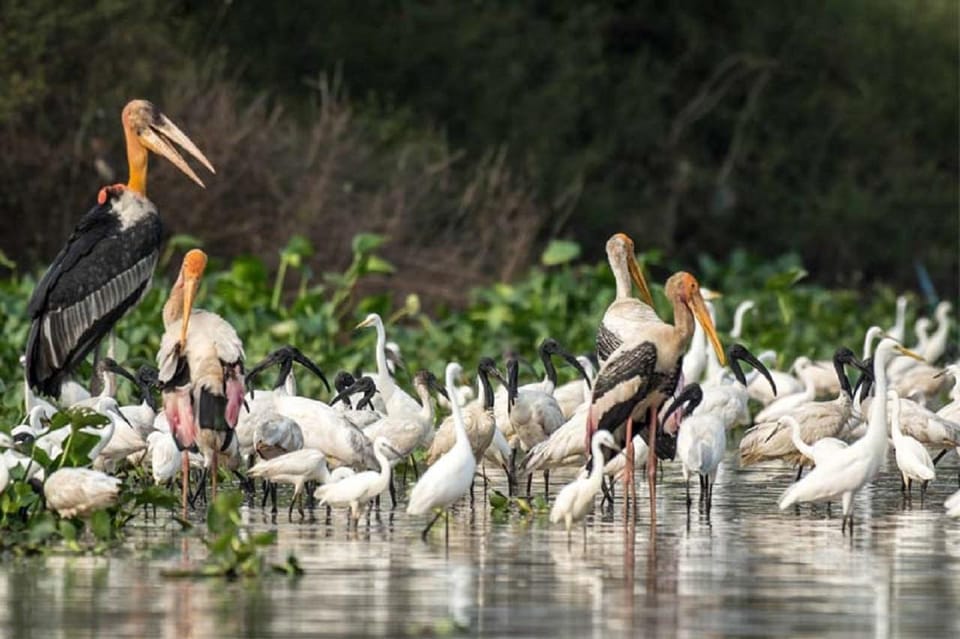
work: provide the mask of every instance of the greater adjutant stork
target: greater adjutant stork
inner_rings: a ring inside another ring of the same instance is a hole
[[[160,384],[163,391],[164,410],[174,437],[183,454],[183,510],[185,516],[188,490],[189,461],[186,449],[196,443],[211,460],[212,472],[212,496],[216,497],[218,454],[228,447],[238,420],[244,393],[243,345],[234,328],[217,314],[200,309],[193,309],[193,304],[207,260],[206,254],[197,248],[186,253],[178,278],[162,311],[165,330],[157,357]]]
[[[725,365],[725,355],[696,280],[690,273],[679,272],[668,278],[664,292],[673,305],[674,325],[667,324],[654,314],[647,320],[637,322],[623,341],[607,358],[595,380],[588,424],[588,436],[597,428],[616,432],[618,442],[627,445],[626,490],[630,490],[633,483],[632,472],[633,466],[632,445],[634,420],[644,420],[649,429],[648,476],[651,505],[651,519],[655,519],[655,491],[657,414],[664,401],[673,394],[680,378],[682,358],[688,347],[694,331],[694,318],[700,322],[716,353],[721,365]],[[626,434],[621,436],[618,431],[626,421]]]
[[[156,208],[146,196],[148,150],[165,157],[200,186],[205,186],[176,149],[174,143],[180,146],[212,172],[213,166],[187,136],[152,104],[144,100],[133,100],[126,105],[122,113],[129,168],[129,182],[101,188],[95,206],[83,217],[35,289],[28,306],[31,323],[26,352],[26,373],[29,386],[49,396],[58,396],[63,378],[94,349],[125,312],[137,303],[148,286],[158,259],[163,226]]]

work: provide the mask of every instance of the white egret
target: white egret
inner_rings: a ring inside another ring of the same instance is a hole
[[[882,463],[886,453],[888,438],[887,410],[886,401],[875,401],[871,407],[869,423],[865,436],[818,465],[805,477],[789,487],[778,503],[781,511],[798,502],[811,502],[832,500],[841,497],[843,510],[842,528],[845,532],[848,521],[852,534],[853,521],[852,508],[854,495],[868,482],[874,478]],[[878,346],[874,358],[874,376],[877,397],[886,398],[888,383],[885,369],[895,351],[915,357],[919,356],[907,350],[891,339],[883,339]]]
[[[456,440],[454,446],[428,469],[412,489],[406,512],[411,515],[424,515],[437,508],[437,513],[420,535],[424,541],[430,529],[447,508],[466,494],[472,484],[476,465],[476,461],[471,448],[461,408],[457,402],[452,402],[456,433]],[[454,361],[447,365],[445,378],[448,394],[455,392],[456,381],[462,372],[461,366]]]
[[[589,475],[585,478],[577,479],[563,487],[557,496],[549,515],[551,523],[563,522],[569,537],[573,523],[581,520],[593,509],[594,498],[600,489],[603,477],[603,456],[601,446],[614,450],[620,449],[615,442],[612,434],[608,431],[597,431],[593,436],[591,442],[591,449],[593,461]]]
[[[303,517],[302,494],[305,485],[309,480],[324,483],[328,481],[329,475],[326,459],[322,452],[310,449],[299,449],[267,459],[263,459],[249,469],[248,474],[252,477],[262,478],[272,483],[286,483],[295,486],[288,513],[288,518],[292,518],[292,512],[299,496],[302,502],[298,505],[298,510]],[[274,502],[274,513],[277,506]]]
[[[380,471],[366,471],[347,476],[334,483],[324,484],[316,489],[314,496],[323,504],[333,507],[350,506],[352,521],[356,524],[367,503],[382,494],[389,487],[391,475],[391,456],[398,458],[398,453],[384,437],[378,437],[373,444],[373,450],[380,467]]]
[[[934,464],[927,449],[918,441],[912,437],[902,432],[900,416],[901,412],[901,403],[900,398],[896,391],[890,390],[887,394],[888,407],[890,412],[891,430],[897,466],[900,470],[903,482],[903,487],[909,496],[912,486],[912,482],[916,480],[921,482],[921,499],[923,498],[928,482],[935,478]]]

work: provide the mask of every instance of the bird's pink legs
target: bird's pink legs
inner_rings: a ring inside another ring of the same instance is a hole
[[[189,453],[184,449],[182,452],[182,518],[187,519],[187,511],[189,491]]]
[[[630,489],[634,486],[634,449],[632,441],[633,437],[633,422],[632,415],[628,417],[626,424],[626,465],[624,471],[624,511],[625,517],[629,519],[631,505],[635,509],[636,505],[634,492]]]
[[[215,444],[212,457],[212,481],[211,504],[216,499],[218,476],[218,455],[219,451]]]
[[[648,426],[649,430],[648,443],[648,455],[647,470],[650,500],[650,514],[651,524],[655,524],[656,518],[656,472],[657,468],[656,445],[657,415],[657,407],[651,406],[649,410]]]

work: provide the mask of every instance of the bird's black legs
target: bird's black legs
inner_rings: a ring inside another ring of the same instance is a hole
[[[801,462],[798,466],[798,470],[797,474],[796,479],[795,481],[799,481],[801,478],[804,466]]]
[[[434,517],[425,528],[422,532],[421,537],[424,542],[426,541],[428,532],[443,513],[444,511],[440,510]]]
[[[950,449],[944,449],[939,453],[938,453],[936,457],[934,457],[932,461],[934,466],[937,464],[948,451]]]
[[[544,484],[544,493],[545,499],[549,500],[549,470],[543,470]]]

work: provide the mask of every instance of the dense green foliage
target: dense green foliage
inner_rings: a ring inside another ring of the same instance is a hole
[[[124,175],[118,112],[131,95],[151,96],[205,148],[219,172],[202,194],[157,162],[151,193],[172,229],[216,242],[227,256],[254,253],[271,256],[294,232],[306,235],[319,250],[309,259],[314,270],[341,270],[350,257],[342,248],[357,231],[372,230],[391,236],[383,254],[402,267],[404,294],[442,270],[457,278],[421,291],[425,302],[464,302],[463,290],[497,279],[512,280],[531,264],[550,237],[576,237],[588,259],[598,259],[603,241],[613,230],[628,230],[644,248],[658,248],[688,264],[704,253],[722,261],[738,246],[766,259],[797,251],[815,282],[865,290],[874,280],[912,288],[915,262],[925,265],[942,296],[957,291],[958,4],[949,0],[860,0],[836,3],[667,3],[659,0],[537,3],[332,2],[264,6],[249,0],[212,3],[100,0],[80,8],[47,1],[3,0],[0,97],[0,212],[29,221],[0,240],[0,249],[23,263],[47,262],[104,180],[93,161]]]

